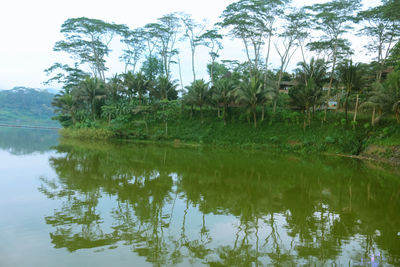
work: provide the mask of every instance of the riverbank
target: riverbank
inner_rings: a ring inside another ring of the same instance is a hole
[[[180,145],[184,144],[193,145],[200,145],[205,144],[220,147],[236,146],[245,149],[275,149],[281,151],[289,151],[305,153],[324,153],[356,156],[379,160],[386,160],[396,164],[400,164],[400,126],[390,119],[381,121],[379,125],[372,127],[366,118],[361,117],[356,127],[348,125],[340,118],[330,117],[328,122],[314,121],[304,130],[301,122],[291,121],[277,122],[264,120],[255,128],[244,120],[233,120],[226,124],[220,119],[209,116],[205,116],[203,124],[198,120],[178,119],[165,122],[156,121],[145,124],[133,123],[122,125],[99,123],[93,127],[71,127],[60,130],[61,136],[82,139],[105,140],[122,139],[149,142],[159,142]]]

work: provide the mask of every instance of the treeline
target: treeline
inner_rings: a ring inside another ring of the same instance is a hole
[[[345,111],[345,123],[356,128],[358,111],[370,110],[372,126],[384,115],[393,115],[400,121],[400,2],[393,0],[384,1],[381,5],[362,11],[361,1],[337,0],[296,9],[286,0],[241,0],[227,6],[220,17],[220,21],[209,29],[205,24],[196,22],[190,15],[179,13],[166,14],[154,22],[133,30],[126,26],[83,17],[66,20],[60,29],[66,38],[55,44],[54,51],[68,52],[75,61],[73,66],[57,63],[45,71],[51,76],[48,82],[60,82],[63,86],[62,92],[54,98],[53,104],[57,109],[57,119],[66,127],[92,127],[106,124],[119,129],[141,124],[148,130],[148,121],[157,121],[165,123],[165,133],[168,137],[168,121],[179,113],[192,117],[195,111],[203,124],[203,108],[215,110],[215,114],[226,124],[231,110],[236,107],[256,128],[258,122],[264,121],[267,111],[272,118],[278,109],[284,110],[288,116],[298,123],[302,118],[304,130],[311,123],[317,112],[321,121],[326,121],[329,105],[337,105],[336,109]],[[193,82],[184,88],[180,70],[180,80],[172,79],[171,66],[176,63],[181,68],[177,42],[186,42],[190,44]],[[370,40],[365,46],[375,59],[368,64],[354,63],[351,59],[354,52],[346,34],[353,31],[356,25],[361,29],[356,33]],[[111,40],[117,37],[126,46],[120,58],[125,65],[125,72],[106,78],[106,59],[110,51]],[[228,60],[217,61],[222,48],[222,40],[227,37],[235,38],[242,41],[248,61]],[[207,69],[210,77],[209,81],[196,79],[196,50],[200,45],[209,48],[210,59]],[[297,49],[301,51],[302,59],[294,73],[287,73],[288,65]],[[273,52],[280,57],[280,64],[273,69],[269,61]],[[352,118],[347,114],[352,110]],[[312,52],[312,58],[306,58]]]

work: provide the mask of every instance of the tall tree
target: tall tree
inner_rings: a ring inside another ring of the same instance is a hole
[[[355,16],[356,12],[361,8],[361,0],[334,0],[329,2],[320,4],[315,4],[306,8],[313,12],[313,28],[317,30],[321,33],[319,40],[311,42],[308,45],[311,51],[324,52],[327,54],[332,66],[331,67],[330,81],[329,81],[327,102],[329,100],[338,58],[345,55],[349,54],[351,50],[349,41],[342,36],[353,27],[353,23],[357,20]],[[326,104],[324,121],[326,119],[327,106]]]
[[[219,56],[219,52],[222,48],[222,44],[221,41],[223,37],[219,32],[218,34],[218,30],[216,27],[214,28],[206,31],[200,38],[201,41],[202,39],[202,44],[209,48],[210,49],[209,54],[211,58],[210,68],[210,72],[211,82],[214,86],[215,79],[214,74],[214,69],[216,60]]]
[[[178,50],[176,48],[176,43],[178,39],[178,34],[181,27],[180,20],[176,13],[170,13],[159,18],[157,23],[147,24],[145,27],[147,30],[150,37],[148,37],[149,40],[153,39],[156,41],[158,52],[161,57],[163,64],[163,73],[169,80],[171,73],[171,63],[175,63],[173,61],[174,56],[178,54]]]
[[[231,37],[241,39],[245,48],[247,58],[250,63],[251,73],[256,73],[260,62],[262,45],[265,43],[264,38],[268,36],[272,36],[273,25],[278,15],[281,15],[281,8],[283,4],[289,2],[282,0],[266,0],[262,1],[256,0],[242,0],[228,5],[221,16],[222,20],[220,24],[222,27],[229,28]]]
[[[369,53],[376,53],[376,61],[378,66],[377,69],[376,79],[379,83],[382,77],[382,73],[384,66],[396,43],[400,38],[400,21],[392,18],[390,9],[393,8],[389,1],[385,4],[359,13],[365,23],[365,24],[360,33],[368,37],[370,41],[366,46]]]
[[[205,23],[197,23],[190,15],[186,14],[185,14],[181,17],[184,27],[184,37],[185,37],[189,40],[191,52],[192,71],[193,75],[193,81],[197,80],[196,79],[195,64],[195,55],[196,49],[202,42],[203,30],[204,32],[205,27]]]
[[[280,33],[279,36],[280,43],[275,43],[275,47],[280,59],[280,64],[278,78],[277,83],[275,88],[273,108],[273,112],[275,112],[279,93],[280,86],[282,79],[283,74],[286,70],[290,61],[298,46],[302,46],[302,43],[308,34],[305,28],[309,25],[305,21],[306,16],[303,11],[290,10],[288,14],[284,16],[286,19],[283,32]],[[303,51],[302,49],[303,61],[305,60]]]
[[[85,72],[78,68],[78,64],[76,62],[73,68],[67,64],[55,63],[52,66],[45,70],[46,75],[49,76],[53,74],[53,76],[43,83],[47,85],[54,83],[62,84],[63,88],[68,92],[69,92],[75,87],[90,74]]]
[[[119,57],[125,64],[125,74],[128,70],[128,67],[131,67],[131,71],[135,73],[137,64],[143,55],[146,47],[145,41],[146,41],[145,37],[146,33],[144,30],[139,28],[139,29],[125,31],[121,40],[121,42],[125,44],[126,48],[123,50],[123,54]]]
[[[91,19],[84,17],[72,18],[66,20],[61,27],[61,33],[63,33],[66,39],[66,40],[57,41],[54,47],[54,51],[61,51],[69,53],[80,64],[88,64],[94,76],[104,81],[105,81],[105,72],[107,69],[105,65],[106,60],[105,57],[109,54],[110,50],[109,45],[115,34],[121,34],[126,31],[127,27],[124,25],[109,23],[96,19]]]

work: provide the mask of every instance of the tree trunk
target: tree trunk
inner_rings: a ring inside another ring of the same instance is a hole
[[[261,121],[264,121],[265,111],[265,105],[262,105],[262,114]]]
[[[325,108],[324,121],[326,121],[328,107],[328,103],[330,96],[332,86],[333,82],[335,68],[337,57],[337,52],[336,54],[337,48],[337,41],[336,39],[335,46],[333,52],[333,62],[332,69],[330,77],[330,80],[328,88],[328,94]]]
[[[348,89],[346,94],[345,105],[345,112],[346,124],[348,124],[348,100],[350,93],[350,89]]]
[[[224,125],[226,125],[226,118],[227,106],[225,103],[224,106],[223,115]]]
[[[200,110],[201,120],[202,125],[204,121],[203,120],[202,106],[200,106]]]
[[[275,115],[277,104],[278,99],[275,99],[273,105],[273,112]]]
[[[356,99],[356,104],[354,114],[353,123],[354,121],[353,125],[353,129],[355,129],[355,125],[357,117],[358,106],[359,102],[359,94],[357,94]]]
[[[192,67],[193,77],[193,81],[196,81],[195,66],[195,61],[194,63],[195,59],[195,48],[192,47]]]
[[[166,119],[165,124],[165,136],[167,140],[168,138],[168,122]]]
[[[257,121],[256,114],[256,110],[253,109],[253,113],[254,127],[255,129],[257,126]]]
[[[372,115],[371,124],[373,127],[375,124],[375,113],[376,109],[377,108],[373,107],[373,111]]]

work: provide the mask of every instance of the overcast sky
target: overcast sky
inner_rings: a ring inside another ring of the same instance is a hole
[[[67,62],[69,58],[61,53],[52,51],[55,42],[64,38],[59,32],[62,24],[66,19],[84,16],[127,25],[131,28],[140,27],[155,20],[165,14],[176,11],[181,11],[191,14],[198,20],[207,19],[211,24],[217,21],[225,7],[235,1],[229,0],[204,0],[200,1],[182,0],[97,0],[1,0],[0,16],[0,89],[10,89],[16,86],[24,86],[38,88],[46,88],[43,83],[47,78],[43,71],[55,62]],[[220,59],[245,59],[242,45],[239,41],[235,41],[225,38],[224,47]],[[185,85],[189,84],[192,79],[189,47],[187,43],[180,44],[183,79]],[[204,48],[199,48],[197,55],[197,62],[196,71],[198,77],[208,79],[205,67],[209,59],[207,52]],[[114,73],[123,71],[123,63],[118,61],[119,50],[118,44],[111,47],[114,51],[107,60],[107,65],[110,69],[109,76]],[[362,47],[365,43],[365,40],[352,37],[353,49],[357,51],[354,61],[364,61],[368,60]],[[293,0],[295,6],[300,6],[305,3],[310,4],[323,1],[313,0]],[[375,6],[381,2],[378,0],[363,0],[364,6]],[[278,58],[273,50],[271,61],[272,67],[278,67]],[[289,70],[294,68],[296,64],[300,59],[300,55],[296,54],[289,66]],[[179,78],[176,66],[172,74],[174,78]],[[59,88],[60,84],[51,87]]]

